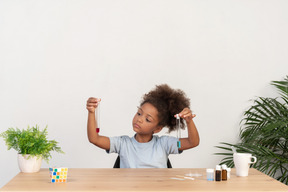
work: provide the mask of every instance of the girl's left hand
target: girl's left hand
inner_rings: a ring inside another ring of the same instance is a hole
[[[185,119],[186,123],[188,123],[192,121],[192,120],[196,115],[191,113],[193,112],[188,108],[184,108],[178,115],[180,116],[178,117]],[[176,118],[176,115],[175,116]]]

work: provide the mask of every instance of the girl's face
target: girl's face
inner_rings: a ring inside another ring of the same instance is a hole
[[[153,105],[149,103],[146,103],[144,104],[138,108],[138,110],[133,119],[133,130],[137,133],[143,135],[149,135],[161,131],[162,127],[157,124],[159,123],[158,116],[158,111]]]

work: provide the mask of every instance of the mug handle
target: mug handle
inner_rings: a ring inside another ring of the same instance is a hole
[[[251,158],[250,157],[250,162],[248,163],[253,164],[257,162],[257,158],[253,156]],[[251,160],[251,159],[253,159],[253,163]]]

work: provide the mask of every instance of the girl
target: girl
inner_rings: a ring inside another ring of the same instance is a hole
[[[198,132],[193,121],[194,115],[189,108],[190,104],[190,100],[186,96],[184,92],[178,89],[171,89],[167,84],[155,86],[156,88],[143,96],[143,99],[132,121],[133,130],[137,133],[132,137],[125,136],[113,137],[100,136],[96,130],[97,124],[95,117],[95,111],[100,101],[100,99],[90,97],[87,101],[88,119],[87,131],[89,141],[95,145],[106,150],[109,153],[118,153],[120,157],[120,168],[167,168],[168,154],[179,154],[184,150],[196,147],[199,143],[199,137]],[[153,134],[160,132],[165,127],[169,128],[169,132],[176,130],[176,114],[178,114],[180,118],[181,129],[185,128],[185,119],[188,132],[188,137],[179,139],[182,147],[178,148],[177,143],[178,139],[176,137],[168,136],[156,136]]]

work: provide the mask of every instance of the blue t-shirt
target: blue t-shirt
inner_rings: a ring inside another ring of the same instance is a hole
[[[114,137],[110,137],[110,149],[107,153],[118,153],[120,157],[120,168],[167,168],[167,162],[169,154],[178,154],[182,152],[178,150],[177,143],[178,139],[176,137],[168,136],[161,136],[161,137],[153,135],[152,140],[146,143],[140,143],[136,140],[134,136],[133,137],[123,136]]]

